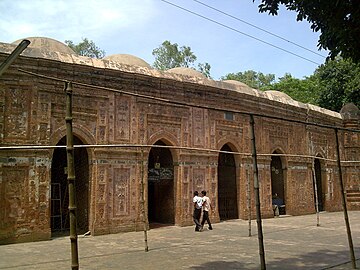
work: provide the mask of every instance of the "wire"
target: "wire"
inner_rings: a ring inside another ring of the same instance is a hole
[[[213,105],[203,105],[192,103],[167,99],[135,93],[127,91],[115,89],[113,88],[105,87],[73,81],[72,82],[73,85],[78,85],[92,88],[105,90],[122,94],[142,98],[167,103],[174,105],[187,107],[188,106],[205,109],[221,111],[226,112],[238,113],[244,115],[252,115],[256,117],[261,117],[283,121],[297,123],[312,126],[322,127],[323,128],[334,129],[353,132],[359,132],[360,134],[360,129],[354,129],[317,123],[299,120],[293,119],[289,119],[270,115],[266,115],[261,113],[251,112],[242,111],[234,109],[218,107]],[[34,76],[51,80],[67,82],[67,80],[57,78],[40,74],[38,73],[28,71],[21,69],[17,69],[21,72]]]
[[[273,36],[292,44],[300,48],[310,52],[323,58],[327,58],[326,57],[318,53],[303,46],[289,40],[271,32],[255,25],[239,18],[234,16],[230,14],[220,10],[216,8],[206,4],[202,2],[197,0],[193,0],[193,1],[198,3],[209,8],[214,10],[218,12],[234,19],[250,26],[266,33]]]
[[[162,102],[167,102],[167,103],[185,106],[191,106],[200,108],[217,110],[221,111],[225,111],[225,109],[220,109],[215,107],[211,108],[211,107],[192,104],[188,104],[150,96],[137,94],[120,90],[104,87],[100,87],[95,85],[91,85],[78,82],[71,82],[78,85],[91,87],[114,92],[121,93],[132,96],[140,97],[152,100],[156,100]],[[242,114],[268,118],[297,123],[308,125],[313,125],[321,127],[334,129],[337,130],[345,130],[353,132],[360,132],[360,130],[337,127],[308,122],[300,121],[301,120],[288,119],[253,113],[238,111],[232,111]],[[174,146],[156,146],[161,147],[181,149],[194,150],[199,150],[209,152],[228,153],[247,156],[251,154],[245,153],[216,150],[214,149],[208,149],[188,147]],[[40,149],[50,149],[62,147],[66,146],[43,146],[25,145],[23,146],[0,146],[0,150],[33,149],[33,148]],[[336,161],[334,160],[310,155],[288,154],[276,154],[256,154],[259,156],[287,156],[309,158],[315,158],[324,160],[329,161]],[[143,145],[131,144],[129,145],[124,144],[120,145],[77,145],[78,148],[85,147],[112,147],[116,146],[127,147],[154,147],[154,145]],[[56,81],[69,82],[66,80],[61,79],[19,69],[19,71],[30,75]],[[342,163],[359,163],[360,161],[354,161],[339,161]]]
[[[159,0],[161,1],[168,4],[178,8],[192,14],[219,25],[226,28],[243,35],[263,43],[280,50],[297,57],[312,63],[316,65],[321,65],[321,64],[302,56],[285,49],[282,48],[273,44],[251,35],[240,31],[236,29],[231,27],[212,19],[180,6],[165,0]]]
[[[242,156],[252,156],[252,153],[245,153],[234,151],[229,151],[219,150],[207,148],[185,147],[181,146],[161,145],[132,144],[97,144],[93,145],[89,144],[84,144],[80,145],[74,145],[74,148],[114,148],[118,147],[123,148],[160,148],[173,149],[194,151],[214,153],[232,154]],[[43,150],[45,149],[66,148],[66,145],[58,145],[54,146],[50,145],[17,145],[15,146],[0,146],[0,151],[5,150],[7,151],[12,150],[30,150],[39,149]],[[313,159],[317,159],[325,161],[336,162],[336,159],[325,158],[313,155],[293,154],[285,154],[267,153],[263,154],[258,152],[257,156],[263,156],[268,157],[268,156],[291,157],[297,157],[306,159],[310,158]],[[340,163],[360,163],[360,160],[345,160]]]

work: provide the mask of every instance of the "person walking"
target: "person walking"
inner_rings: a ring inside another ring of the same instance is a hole
[[[211,230],[213,229],[209,218],[209,211],[211,207],[211,202],[210,198],[206,196],[206,192],[204,189],[201,193],[202,195],[203,207],[202,205],[203,211],[203,216],[201,224],[201,229],[202,231],[205,223],[205,221],[206,221],[208,225],[209,230]]]
[[[198,191],[196,191],[194,192],[193,203],[194,209],[193,216],[193,220],[195,224],[195,231],[201,231],[201,226],[200,222],[201,212],[203,201],[202,197],[199,196]]]

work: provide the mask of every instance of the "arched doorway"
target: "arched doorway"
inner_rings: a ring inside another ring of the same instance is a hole
[[[283,205],[286,205],[285,194],[285,189],[284,176],[282,162],[280,157],[278,156],[272,156],[271,159],[271,182],[272,194],[273,198],[277,195],[278,199],[283,202]],[[284,208],[280,208],[280,214],[286,214],[286,209]],[[274,152],[274,154],[279,154],[276,152]]]
[[[324,201],[325,197],[323,193],[322,181],[321,166],[320,160],[317,157],[314,161],[315,178],[316,186],[316,190],[315,187],[314,185],[314,196],[315,208],[316,210],[316,204],[315,189],[316,191],[318,202],[318,210],[320,211],[324,211]],[[314,181],[313,182],[313,186],[314,184],[315,185]]]
[[[53,235],[60,235],[69,231],[70,227],[69,212],[68,208],[69,204],[69,200],[67,174],[67,162],[66,147],[62,148],[57,148],[54,150],[51,169],[51,230]],[[89,171],[88,156],[86,148],[74,148],[75,182],[75,193],[76,206],[77,232],[81,234],[87,232],[89,228],[88,224],[89,202]],[[82,145],[83,143],[78,137],[74,136],[74,145]],[[57,146],[62,146],[66,145],[66,137],[64,137],[58,142]]]
[[[236,176],[236,172],[235,159],[233,154],[229,153],[220,153],[218,160],[218,203],[220,220],[238,219],[238,208]],[[231,148],[226,144],[220,149],[223,151],[232,152]]]
[[[155,224],[175,224],[175,210],[174,187],[174,171],[172,154],[168,148],[158,147],[152,147],[149,154],[148,167],[148,217],[150,225],[151,226]],[[155,145],[164,146],[167,144],[160,140],[155,143]]]

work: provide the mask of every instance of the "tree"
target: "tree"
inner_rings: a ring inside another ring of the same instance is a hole
[[[319,85],[319,80],[314,76],[307,77],[303,79],[294,78],[290,73],[286,73],[283,77],[279,78],[278,82],[273,83],[271,87],[275,90],[285,93],[295,100],[305,103],[310,103],[316,105],[318,101],[320,92]]]
[[[65,43],[76,53],[80,55],[89,57],[94,58],[103,58],[105,55],[105,51],[96,46],[94,42],[91,40],[86,39],[88,38],[83,38],[81,43],[75,44],[70,40],[65,40]]]
[[[191,48],[186,46],[179,47],[177,43],[171,44],[171,42],[166,40],[162,44],[162,45],[152,51],[152,55],[156,58],[155,59],[153,66],[160,70],[165,70],[177,67],[189,67],[195,62],[197,58],[191,50]]]
[[[210,64],[206,62],[207,63],[199,63],[198,66],[198,71],[199,71],[203,74],[208,78],[210,79],[212,78],[210,74],[210,70],[211,68]]]
[[[222,77],[220,78],[223,80],[236,80],[244,83],[253,88],[259,89],[263,90],[271,88],[272,83],[275,81],[275,75],[273,74],[264,74],[260,72],[256,72],[252,70],[248,70],[244,72],[233,73],[229,73]]]
[[[272,15],[277,15],[280,4],[285,5],[287,9],[298,13],[297,18],[298,21],[307,20],[311,25],[311,29],[316,32],[320,31],[318,46],[321,49],[330,50],[329,55],[331,59],[333,59],[340,54],[344,58],[351,58],[355,63],[360,63],[360,39],[358,38],[360,35],[360,5],[358,0],[320,0],[316,1],[312,0],[261,0],[259,7],[259,12],[267,12]]]
[[[251,70],[235,73],[230,73],[220,78],[223,80],[238,80],[254,88],[262,90],[276,90],[285,93],[295,100],[305,103],[310,103],[331,110],[339,112],[344,105],[351,102],[360,108],[360,64],[355,63],[349,59],[344,59],[338,57],[334,60],[329,60],[324,64],[318,67],[312,75],[303,79],[294,78],[291,74],[287,73],[276,82],[274,74],[265,74]]]
[[[339,112],[344,105],[351,102],[360,107],[360,64],[356,64],[350,60],[345,60],[339,57],[334,60],[330,60],[316,69],[313,75],[301,79],[293,78],[290,74],[286,74],[276,83],[272,85],[273,89],[286,93],[295,100],[305,103],[310,103],[331,110]]]
[[[318,105],[325,108],[335,111],[340,111],[343,105],[352,101],[357,107],[360,107],[360,64],[355,63],[350,60],[345,60],[341,58],[337,58],[337,59],[329,61],[322,65],[315,71],[313,76],[319,81],[319,89],[320,91],[318,101]]]
[[[153,65],[156,69],[165,70],[177,67],[195,68],[194,67],[195,62],[197,59],[196,55],[192,52],[190,47],[184,46],[179,47],[177,43],[172,44],[170,41],[166,40],[157,48],[152,51],[152,54],[155,58]],[[206,76],[206,77],[210,78],[210,72],[211,66],[207,63],[198,63],[198,70]]]

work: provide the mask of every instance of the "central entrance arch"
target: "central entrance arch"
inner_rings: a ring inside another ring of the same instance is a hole
[[[236,176],[236,172],[235,159],[233,154],[229,153],[220,153],[218,160],[218,198],[219,212],[220,220],[238,219],[238,208]],[[232,152],[231,148],[227,143],[220,149],[223,151]]]
[[[171,152],[168,148],[158,147],[152,147],[149,154],[148,165],[148,217],[150,225],[153,224],[175,224],[175,211],[174,188],[174,175],[173,160]],[[155,145],[164,146],[167,144],[160,140],[155,143]]]
[[[51,231],[53,235],[60,235],[68,232],[70,228],[69,211],[69,200],[67,174],[67,160],[66,147],[62,148],[56,148],[53,153],[51,169],[51,196],[50,200],[51,214],[51,218],[50,222],[51,226]],[[89,171],[88,154],[86,148],[74,148],[75,181],[76,205],[77,232],[80,234],[86,233],[89,229],[88,220],[89,216]],[[57,146],[66,146],[66,137],[64,137],[58,142]],[[74,145],[82,145],[83,143],[78,137],[74,136]]]
[[[278,156],[273,155],[271,158],[271,186],[273,199],[277,194],[278,199],[281,200],[283,205],[286,205],[285,194],[285,185],[283,167],[281,158]],[[284,208],[280,208],[280,214],[286,214],[286,209]],[[279,154],[276,150],[273,154]]]

